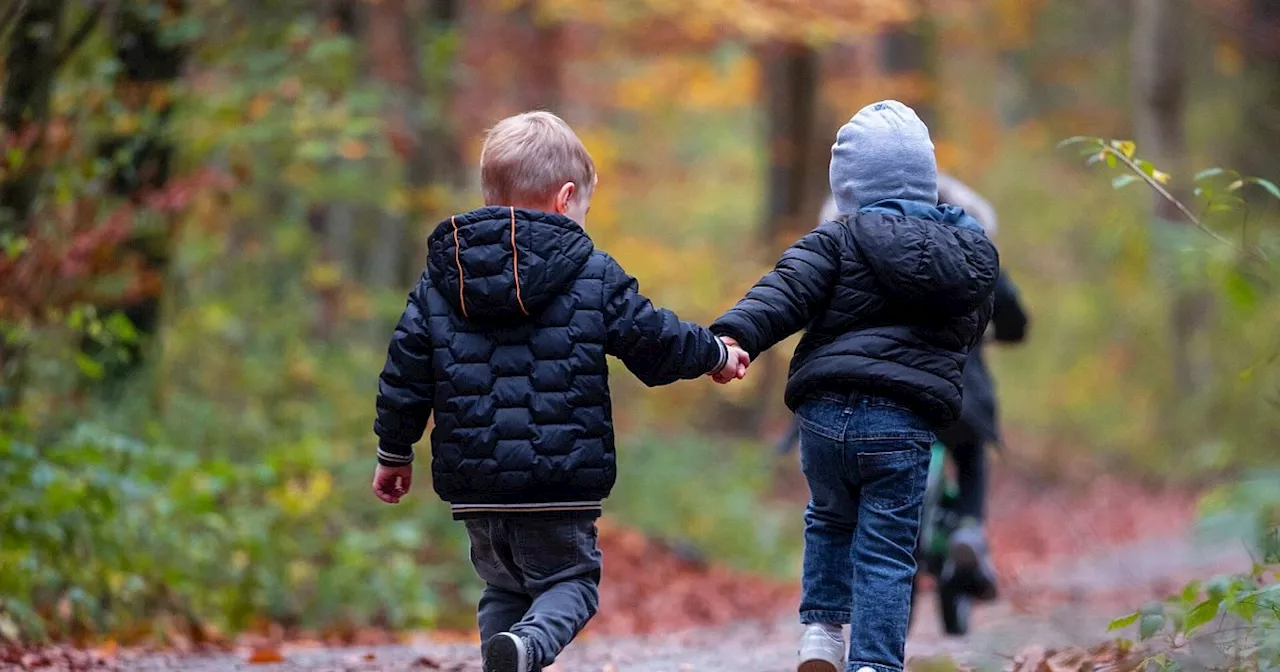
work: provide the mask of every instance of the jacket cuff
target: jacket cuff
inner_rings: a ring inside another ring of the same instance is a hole
[[[410,465],[414,459],[414,452],[411,445],[399,444],[391,443],[384,440],[380,442],[377,452],[377,459],[378,463],[384,466],[394,467]]]
[[[728,347],[726,343],[717,336],[713,338],[714,342],[718,345],[719,353],[717,363],[714,367],[706,373],[712,374],[719,373],[728,364]]]
[[[753,361],[761,354],[755,350],[753,341],[731,323],[723,322],[712,323],[710,329],[718,337],[726,337],[731,338],[736,341],[739,347],[746,351]]]

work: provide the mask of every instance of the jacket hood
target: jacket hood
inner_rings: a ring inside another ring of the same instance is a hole
[[[575,280],[594,249],[592,241],[577,223],[561,215],[502,206],[490,206],[457,215],[441,222],[428,239],[428,270],[433,283],[460,314],[471,320],[490,322],[519,321],[538,314],[553,298],[561,293]]]
[[[907,201],[882,201],[864,209],[847,221],[871,269],[888,296],[940,317],[954,317],[967,314],[980,308],[992,295],[999,273],[999,259],[997,251],[978,223],[961,209],[950,206],[933,206]]]

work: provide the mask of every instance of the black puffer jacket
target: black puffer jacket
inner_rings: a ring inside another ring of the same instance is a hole
[[[961,409],[961,376],[968,351],[977,344],[990,318],[993,290],[999,270],[997,251],[974,221],[957,208],[923,206],[909,216],[880,208],[844,220],[824,222],[785,252],[773,271],[765,275],[736,306],[728,311],[711,327],[716,333],[734,337],[753,357],[804,327],[808,330],[793,354],[786,392],[786,403],[794,411],[807,396],[819,391],[859,392],[881,396],[903,403],[940,428],[956,419]]]
[[[393,337],[379,385],[375,431],[380,438],[379,461],[387,465],[409,464],[432,411],[436,422],[431,435],[433,486],[459,517],[489,513],[572,511],[595,515],[615,482],[616,468],[606,354],[616,355],[648,386],[702,376],[723,366],[727,349],[710,331],[653,306],[614,259],[598,250],[577,223],[559,215],[502,207],[486,207],[442,222],[430,237],[428,268],[411,294]]]

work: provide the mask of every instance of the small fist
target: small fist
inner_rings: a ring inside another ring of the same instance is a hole
[[[384,502],[391,504],[395,504],[410,491],[412,480],[412,464],[392,467],[379,464],[376,468],[372,486],[375,495]]]
[[[728,346],[728,354],[725,366],[718,371],[711,374],[714,381],[720,384],[726,384],[731,381],[743,379],[750,364],[750,357],[746,351],[741,348],[734,338],[721,336],[721,340]]]

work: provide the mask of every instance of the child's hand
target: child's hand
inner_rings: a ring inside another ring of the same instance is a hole
[[[376,469],[372,485],[374,493],[378,498],[387,503],[392,504],[398,503],[410,490],[412,479],[412,464],[408,465],[393,467],[386,466],[379,464]]]
[[[743,379],[750,364],[750,357],[746,351],[740,348],[736,340],[730,337],[721,336],[721,340],[728,346],[728,355],[725,366],[720,370],[711,374],[714,381],[720,384],[726,384],[731,381]]]

